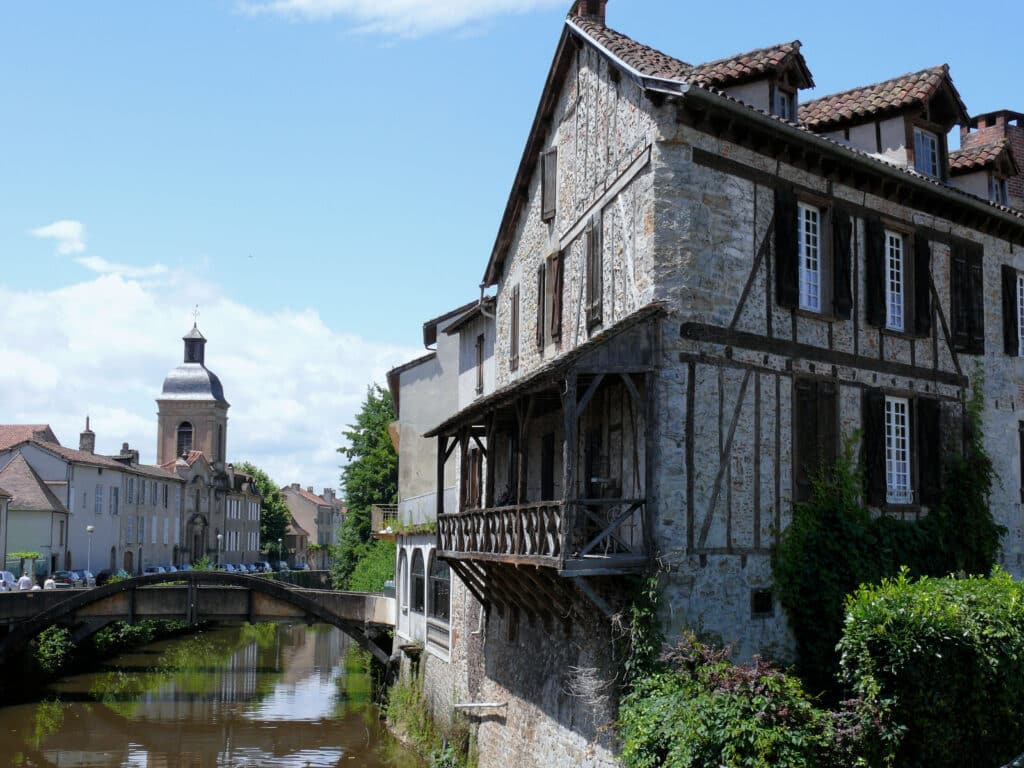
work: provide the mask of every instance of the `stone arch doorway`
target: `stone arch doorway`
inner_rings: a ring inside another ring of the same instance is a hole
[[[133,574],[134,556],[132,551],[128,550],[124,553],[123,564],[123,568],[128,574]]]

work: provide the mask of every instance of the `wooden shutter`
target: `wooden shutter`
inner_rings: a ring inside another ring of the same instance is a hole
[[[970,338],[969,353],[983,355],[985,347],[983,250],[979,247],[970,249],[967,263],[970,307]]]
[[[832,215],[832,247],[833,269],[833,310],[836,317],[842,319],[847,319],[851,317],[852,300],[851,277],[851,240],[852,230],[850,216],[848,212],[840,208],[833,208]]]
[[[881,506],[886,500],[885,432],[885,395],[881,389],[870,388],[865,390],[863,404],[863,432],[867,501],[869,505]]]
[[[542,221],[550,221],[555,217],[557,196],[557,149],[553,148],[542,154]]]
[[[867,217],[865,221],[865,295],[867,324],[877,327],[884,327],[886,319],[885,292],[886,284],[885,253],[885,231],[881,220],[876,217]]]
[[[950,258],[951,331],[952,343],[955,350],[964,351],[968,349],[970,340],[970,317],[968,283],[967,255],[962,245],[956,244],[951,248]]]
[[[536,291],[536,298],[537,306],[536,311],[535,338],[536,344],[539,349],[543,350],[545,343],[545,336],[546,332],[545,321],[546,283],[546,264],[542,263],[537,270]]]
[[[929,239],[924,231],[918,230],[914,237],[914,261],[913,265],[914,281],[914,332],[919,336],[929,336],[931,332],[932,313],[931,294],[931,253]]]
[[[512,290],[510,302],[510,335],[509,364],[510,370],[517,370],[519,363],[519,326],[520,304],[520,290],[517,284]]]
[[[834,382],[805,379],[795,379],[795,422],[794,426],[796,461],[794,476],[794,496],[797,501],[806,501],[811,498],[814,478],[822,469],[835,463],[838,453],[838,423],[836,386]]]
[[[1018,299],[1017,292],[1018,272],[1009,265],[1002,265],[1001,270],[1002,296],[1002,311],[1004,350],[1006,354],[1015,356],[1019,354]]]
[[[776,297],[777,302],[781,307],[794,308],[799,305],[798,227],[797,200],[791,188],[780,188],[775,191],[775,217],[774,221]]]
[[[551,274],[550,276],[551,304],[550,331],[553,340],[560,340],[562,331],[564,257],[561,252],[549,258]]]
[[[806,501],[811,498],[812,486],[811,480],[819,464],[817,452],[817,410],[815,381],[796,379],[795,384],[795,403],[794,426],[796,457],[796,470],[794,474],[794,496],[797,501]]]
[[[941,486],[942,460],[941,449],[942,440],[941,429],[941,405],[939,400],[933,398],[917,397],[916,439],[912,434],[917,454],[918,488],[918,499],[921,504],[932,505],[939,501]]]
[[[587,230],[586,236],[587,290],[587,324],[588,330],[602,322],[603,296],[602,227],[602,217],[599,209],[594,215]]]

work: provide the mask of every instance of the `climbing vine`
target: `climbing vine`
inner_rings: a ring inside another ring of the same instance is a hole
[[[983,376],[980,368],[975,371],[970,398],[966,404],[966,451],[948,460],[943,471],[943,492],[939,503],[920,522],[908,522],[883,515],[874,517],[862,503],[863,471],[854,454],[858,435],[848,441],[836,464],[814,477],[811,500],[794,505],[793,520],[782,534],[772,556],[776,588],[797,642],[798,658],[797,669],[811,691],[839,694],[835,675],[838,668],[837,646],[843,627],[845,598],[862,584],[874,584],[897,575],[903,566],[914,576],[944,576],[952,573],[987,574],[996,560],[1005,529],[996,523],[989,508],[990,491],[996,478],[991,458],[983,446]]]

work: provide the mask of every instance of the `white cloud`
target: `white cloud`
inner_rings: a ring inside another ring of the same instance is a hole
[[[434,32],[455,29],[501,15],[522,14],[545,8],[568,6],[567,0],[240,0],[239,5],[243,10],[253,13],[273,13],[289,17],[315,20],[341,17],[356,21],[359,30],[411,37],[420,36]]]
[[[73,220],[60,220],[47,225],[30,230],[30,234],[40,238],[57,240],[57,254],[64,255],[84,252],[86,248],[85,241],[85,227],[81,222]]]
[[[143,267],[112,263],[100,257],[94,256],[88,256],[75,259],[77,263],[96,273],[103,274],[115,274],[130,278],[139,278],[154,277],[167,274],[168,270],[164,265],[159,264]]]
[[[200,328],[208,339],[206,364],[220,377],[230,404],[227,449],[229,462],[254,461],[281,484],[295,482],[320,488],[338,486],[341,432],[353,419],[371,382],[385,383],[386,370],[422,353],[420,349],[381,344],[329,328],[314,309],[266,311],[227,298],[213,285],[171,272],[155,273],[142,268],[146,281],[116,269],[62,289],[41,292],[19,291],[0,284],[0,323],[19,332],[0,335],[0,423],[51,423],[62,443],[75,448],[88,413],[100,452],[116,453],[124,441],[141,450],[143,462],[156,460],[156,403],[165,375],[182,361],[182,337],[191,326],[193,305],[201,303]]]

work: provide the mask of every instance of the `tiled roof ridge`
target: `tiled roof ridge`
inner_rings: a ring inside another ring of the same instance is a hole
[[[608,51],[639,71],[650,76],[682,81],[694,67],[690,64],[636,40],[592,18],[571,16],[570,21]]]
[[[780,67],[793,56],[799,56],[802,44],[799,38],[791,41],[757,48],[696,65],[688,78],[692,82],[698,85],[713,84],[719,82],[738,81],[757,77]]]
[[[890,85],[927,74],[944,75],[948,76],[949,72],[948,62],[938,65],[904,73],[885,80],[853,87],[843,90],[804,101],[802,106],[808,106],[858,92]]]
[[[10,487],[14,487],[15,491],[9,494],[13,503],[18,504],[19,509],[23,503],[26,511],[41,511],[35,506],[29,503],[34,500],[27,497],[37,495],[30,492],[35,491],[41,498],[51,511],[64,512],[68,511],[65,505],[50,489],[20,452],[0,471],[0,477],[6,477]],[[31,484],[32,488],[27,488],[23,485],[22,480],[26,480]]]
[[[964,104],[950,77],[948,63],[938,65],[892,77],[885,80],[855,87],[802,102],[799,108],[799,123],[812,127],[846,122],[856,117],[878,114],[893,109],[897,109],[931,98],[945,80],[962,108]]]
[[[972,142],[956,150],[950,150],[948,154],[949,167],[951,172],[965,172],[986,167],[996,162],[1003,153],[1010,153],[1011,141],[1008,137],[1002,136]],[[1012,153],[1008,157],[1013,162]]]

